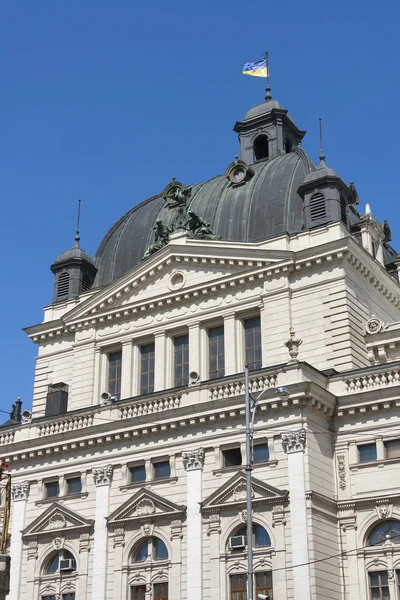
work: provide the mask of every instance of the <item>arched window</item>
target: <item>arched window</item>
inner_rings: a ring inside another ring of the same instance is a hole
[[[271,541],[270,537],[268,533],[261,525],[253,524],[253,538],[252,543],[253,547],[266,547],[271,546]],[[247,526],[245,525],[235,532],[236,533],[231,534],[230,538],[233,537],[247,536]],[[229,539],[228,542],[229,545]]]
[[[267,158],[268,158],[269,154],[269,143],[267,135],[259,135],[254,141],[253,146],[254,162]]]
[[[89,275],[90,274],[85,273],[82,275],[81,284],[81,289],[83,293],[91,288],[91,279]]]
[[[381,523],[372,529],[368,537],[368,546],[375,546],[382,545],[388,540],[394,544],[400,544],[400,522],[392,520],[388,520]]]
[[[133,562],[143,562],[149,559],[158,560],[164,560],[168,559],[168,552],[167,548],[165,544],[160,538],[154,537],[150,537],[140,544],[136,550],[133,555]]]
[[[60,572],[65,573],[72,572],[76,570],[76,563],[73,554],[66,550],[64,550],[52,556],[50,560],[46,564],[44,570],[46,574],[54,574],[60,571]]]
[[[319,191],[311,196],[309,204],[310,208],[310,215],[311,221],[316,221],[321,219],[326,218],[326,206],[324,194]]]
[[[59,275],[59,276],[57,284],[57,298],[60,298],[68,295],[69,291],[69,281],[70,277],[68,272],[64,272]]]
[[[285,137],[284,144],[285,153],[290,153],[292,149],[292,144],[290,139]]]

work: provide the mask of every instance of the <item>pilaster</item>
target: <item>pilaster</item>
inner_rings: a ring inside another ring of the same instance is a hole
[[[130,398],[132,395],[132,374],[133,360],[132,362],[133,354],[133,345],[131,339],[122,344],[122,358],[121,381],[121,398]]]
[[[224,343],[225,365],[225,375],[235,374],[237,372],[236,355],[236,348],[237,326],[236,317],[235,313],[231,313],[224,316]]]
[[[95,516],[95,525],[93,545],[92,596],[92,600],[105,600],[106,584],[108,535],[106,518],[109,510],[109,502],[110,488],[113,469],[111,464],[91,469],[96,487]]]
[[[166,335],[165,331],[157,331],[154,336],[155,342],[154,349],[155,347],[155,362],[154,385],[154,391],[157,391],[165,389],[165,371],[166,349]]]
[[[204,450],[201,448],[182,452],[183,463],[187,473],[187,597],[193,600],[202,600],[202,580],[203,576],[202,569],[202,516],[200,510],[200,503],[202,499],[202,470],[204,459]]]
[[[201,348],[201,331],[199,322],[195,322],[188,325],[189,347],[189,373],[197,373],[200,379],[201,377],[200,368],[201,362],[200,358]],[[197,382],[192,381],[192,384]]]
[[[311,600],[311,587],[309,562],[308,529],[305,490],[305,479],[304,456],[306,444],[306,432],[303,428],[299,430],[281,435],[283,449],[287,456],[291,523],[292,556],[293,568],[293,576],[294,600]]]
[[[20,596],[21,562],[22,560],[22,531],[24,527],[26,507],[29,493],[29,481],[20,481],[11,485],[11,495],[13,503],[13,514],[11,532],[11,537],[10,554],[11,558],[10,579],[10,588],[8,600],[18,600]]]

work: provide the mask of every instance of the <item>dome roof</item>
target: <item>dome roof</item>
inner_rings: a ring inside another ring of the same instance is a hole
[[[187,207],[209,222],[214,234],[220,236],[222,240],[250,242],[259,241],[284,232],[292,233],[301,231],[303,225],[302,212],[302,201],[297,191],[307,175],[316,168],[302,148],[295,148],[292,152],[272,159],[258,162],[252,165],[254,175],[244,186],[232,187],[225,175],[217,176],[207,181],[194,185]],[[105,285],[118,278],[140,262],[152,238],[152,229],[158,218],[168,225],[172,217],[161,195],[157,195],[135,206],[127,213],[107,232],[96,253],[96,266],[98,270],[95,282],[97,286]]]
[[[77,259],[85,260],[87,262],[94,264],[94,261],[92,257],[80,248],[79,241],[80,240],[76,240],[74,246],[70,249],[59,254],[56,259],[54,264],[66,261]]]
[[[245,115],[244,120],[246,120],[260,116],[265,114],[269,112],[274,109],[278,109],[283,110],[283,108],[279,102],[271,99],[261,104],[255,106],[249,109]]]
[[[338,177],[335,171],[331,168],[327,167],[324,160],[322,160],[318,168],[309,173],[305,179],[303,183],[308,183],[314,181],[316,181],[323,177]]]

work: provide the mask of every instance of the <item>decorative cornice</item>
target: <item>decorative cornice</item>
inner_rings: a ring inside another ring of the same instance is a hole
[[[299,430],[294,432],[285,433],[281,434],[282,447],[285,453],[288,454],[300,451],[304,451],[306,446],[306,431],[303,427]]]
[[[29,493],[29,482],[27,481],[20,481],[22,482],[17,482],[11,485],[11,491],[12,499],[14,502],[23,500],[27,500]]]
[[[95,468],[92,469],[92,473],[94,478],[94,480],[96,487],[100,486],[109,485],[111,484],[113,471],[113,466],[110,464],[104,466]]]
[[[183,451],[182,454],[183,463],[186,471],[201,470],[203,466],[204,460],[204,452],[203,447],[195,450]]]

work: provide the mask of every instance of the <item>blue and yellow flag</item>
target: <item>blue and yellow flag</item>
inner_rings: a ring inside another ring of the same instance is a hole
[[[243,74],[254,76],[263,77],[268,77],[268,71],[266,58],[259,60],[254,62],[246,63],[243,68]]]

